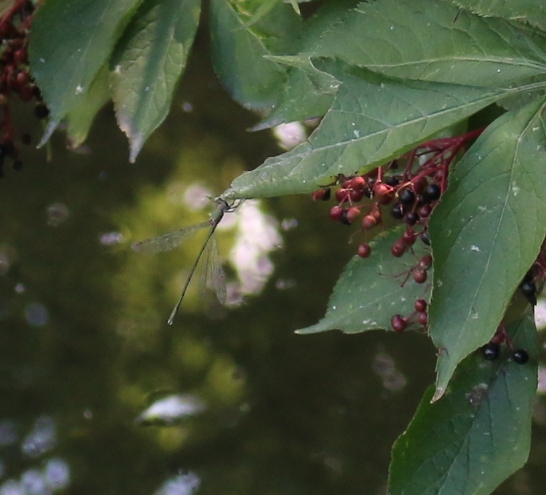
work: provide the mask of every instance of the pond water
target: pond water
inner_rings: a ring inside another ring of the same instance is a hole
[[[347,229],[328,220],[328,204],[318,204],[303,196],[244,204],[217,232],[222,255],[227,258],[229,310],[223,310],[199,294],[199,281],[194,281],[173,326],[165,323],[203,239],[198,237],[169,253],[145,256],[132,252],[130,243],[208,219],[210,204],[201,198],[223,191],[237,174],[279,151],[271,134],[245,132],[257,119],[230,101],[207,68],[192,64],[168,120],[145,147],[136,164],[128,164],[128,148],[109,107],[102,112],[85,147],[76,152],[65,150],[62,132],[55,135],[50,151],[24,149],[22,171],[9,171],[1,181],[0,248],[0,495],[63,493],[84,494],[238,495],[295,494],[385,494],[391,445],[407,425],[426,387],[434,380],[435,350],[423,335],[386,332],[346,335],[334,332],[300,337],[294,330],[314,323],[323,315],[332,286],[354,252]],[[498,494],[543,494],[546,407],[541,398],[538,404],[530,465],[505,483]],[[21,113],[18,125],[37,140],[41,130],[30,114]]]

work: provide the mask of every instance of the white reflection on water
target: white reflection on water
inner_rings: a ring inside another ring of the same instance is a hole
[[[49,314],[46,307],[40,303],[31,303],[26,306],[25,311],[25,315],[26,319],[30,325],[35,326],[43,326],[47,324],[49,320]]]
[[[69,208],[63,203],[58,202],[50,205],[47,209],[47,224],[51,226],[57,227],[66,221],[70,215]]]
[[[274,270],[274,266],[269,256],[273,251],[283,246],[283,240],[279,232],[279,226],[277,220],[261,211],[259,201],[250,200],[243,203],[239,208],[236,216],[236,230],[235,243],[231,251],[229,258],[238,276],[240,282],[239,293],[244,294],[255,294],[261,291]]]
[[[188,474],[182,475],[178,475],[173,478],[166,481],[155,493],[155,495],[190,495],[196,492],[200,485],[200,480],[196,473],[190,472]]]
[[[135,419],[137,424],[173,424],[188,416],[196,415],[206,409],[205,403],[195,396],[187,394],[179,394],[165,397],[155,401]]]
[[[122,233],[115,231],[114,232],[104,233],[99,236],[99,241],[102,245],[109,246],[113,246],[124,242],[124,237]]]
[[[46,459],[42,456],[53,449],[57,444],[56,424],[52,417],[40,416],[35,422],[30,432],[20,440],[15,422],[9,419],[3,420],[0,424],[0,446],[13,445],[20,441],[20,452],[25,456],[24,465],[28,466],[29,458],[37,460],[38,466],[29,467],[16,475],[9,471],[21,465],[16,463],[6,464],[0,458],[0,478],[11,475],[11,477],[0,482],[0,495],[51,495],[57,491],[67,488],[70,483],[70,469],[66,461],[58,457]]]
[[[18,440],[18,435],[15,423],[11,420],[7,419],[0,423],[0,446],[5,446],[15,444]]]
[[[38,457],[53,448],[57,441],[56,428],[54,420],[47,416],[41,416],[36,421],[33,429],[23,440],[21,448],[24,454],[30,457]]]
[[[392,356],[384,352],[378,352],[376,355],[372,364],[372,368],[375,373],[381,377],[383,386],[388,390],[392,392],[402,390],[407,384],[407,380],[404,374],[398,369]]]

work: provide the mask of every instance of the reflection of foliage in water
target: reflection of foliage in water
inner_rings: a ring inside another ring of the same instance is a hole
[[[47,495],[67,488],[70,484],[70,468],[66,460],[51,455],[51,451],[56,447],[58,442],[55,422],[52,417],[42,416],[35,420],[31,430],[25,434],[20,430],[21,425],[10,419],[4,419],[0,424],[0,478],[5,479],[0,484],[0,495]]]

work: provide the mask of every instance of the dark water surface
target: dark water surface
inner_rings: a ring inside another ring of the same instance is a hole
[[[172,328],[165,323],[200,244],[201,237],[168,254],[146,256],[134,254],[129,247],[134,241],[205,220],[210,209],[197,209],[206,190],[213,194],[223,191],[237,174],[278,151],[270,133],[249,134],[244,130],[257,120],[228,100],[208,71],[191,68],[169,120],[153,137],[134,166],[127,163],[127,143],[115,127],[111,109],[105,109],[94,128],[85,155],[65,150],[61,133],[54,138],[51,163],[46,163],[46,151],[24,150],[25,169],[8,173],[0,182],[0,391],[0,495],[63,493],[80,494],[348,495],[385,493],[391,445],[408,423],[423,392],[434,379],[434,349],[423,335],[380,332],[349,336],[337,332],[308,336],[294,335],[293,330],[316,322],[323,314],[331,288],[355,248],[347,243],[350,231],[327,220],[328,204],[317,204],[302,196],[252,204],[217,234],[224,257],[236,248],[235,264],[229,268],[231,299],[238,299],[237,273],[244,279],[243,290],[258,293],[245,297],[245,303],[226,312],[203,301],[194,283]],[[497,493],[543,494],[545,438],[544,402],[539,402],[531,463],[508,482]],[[18,124],[37,141],[40,130],[30,115]],[[153,425],[168,413],[169,427]],[[164,406],[160,412],[147,409],[153,403]]]

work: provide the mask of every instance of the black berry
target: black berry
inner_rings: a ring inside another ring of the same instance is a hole
[[[499,356],[500,352],[500,348],[499,344],[498,344],[490,342],[481,348],[485,359],[492,361],[497,359]]]
[[[528,353],[524,350],[523,349],[519,349],[514,351],[513,350],[512,356],[513,360],[518,364],[524,364],[528,361],[529,357]]]
[[[401,220],[404,216],[404,210],[402,205],[401,204],[397,204],[395,205],[394,205],[391,211],[391,213],[392,217],[398,220]]]
[[[396,176],[391,176],[386,178],[385,178],[384,182],[388,185],[394,187],[400,184],[400,179]]]
[[[415,225],[418,222],[419,218],[418,214],[414,212],[410,212],[406,214],[405,219],[406,223],[411,226]]]
[[[423,198],[425,203],[427,203],[438,200],[440,198],[441,194],[441,187],[434,183],[431,183],[426,186],[423,192]]]
[[[535,283],[531,281],[525,280],[519,286],[521,292],[531,305],[537,305],[537,296],[536,298],[537,289]]]
[[[429,236],[428,231],[424,231],[421,235],[421,239],[422,241],[425,245],[430,246],[430,240]]]
[[[399,198],[400,202],[404,205],[409,206],[413,205],[416,199],[415,193],[409,189],[408,190],[407,188],[402,190],[399,194]]]
[[[49,110],[45,104],[43,103],[37,103],[34,109],[35,116],[39,119],[43,119],[47,118],[49,114]]]

